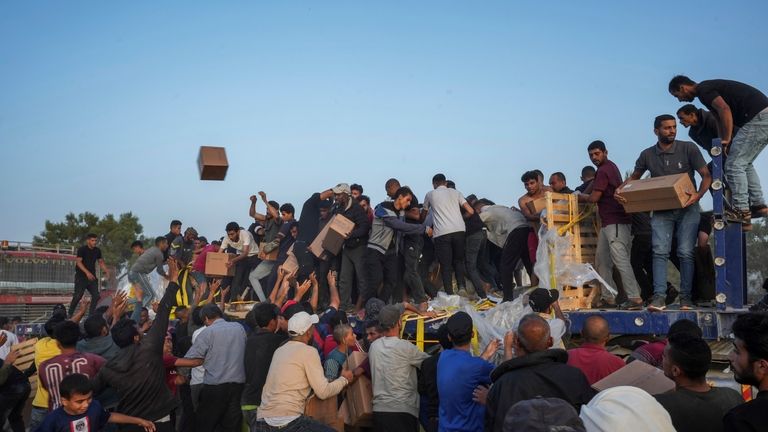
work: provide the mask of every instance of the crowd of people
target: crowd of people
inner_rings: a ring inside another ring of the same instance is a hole
[[[684,102],[697,98],[709,111],[685,104],[676,114],[695,143],[677,140],[676,118],[667,114],[654,118],[655,144],[641,152],[628,180],[686,173],[698,187],[682,209],[626,214],[620,189],[625,181],[602,140],[589,143],[585,149],[593,166],[583,167],[580,186],[571,189],[563,172],[552,173],[545,185],[543,172],[533,169],[521,174],[525,192],[513,207],[459,192],[455,182],[438,173],[420,204],[413,190],[393,178],[383,184],[388,199],[374,206],[359,184],[342,183],[311,195],[303,204],[298,219],[293,204],[270,201],[264,191],[250,197],[250,224],[226,223],[222,237],[211,242],[177,220],[149,246],[136,240],[127,274],[132,293],[118,292],[107,305],[99,304],[96,267],[106,268],[94,234],[77,252],[74,296],[68,309],[56,308],[45,325],[46,336],[36,341],[34,367],[23,371],[12,365],[19,353],[8,348],[16,342],[10,325],[0,333],[0,425],[7,422],[12,431],[119,430],[237,431],[244,423],[253,431],[324,431],[330,428],[305,414],[310,394],[319,399],[335,398],[363,375],[372,381],[374,430],[480,431],[542,430],[548,425],[565,430],[613,430],[631,423],[634,430],[763,430],[768,424],[768,316],[759,311],[740,316],[733,326],[735,342],[730,358],[736,381],[759,387],[758,398],[745,404],[736,391],[710,387],[705,380],[712,354],[696,323],[678,320],[665,338],[640,347],[628,358],[661,368],[677,387],[673,392],[654,397],[635,387],[618,387],[597,393],[591,385],[627,364],[606,350],[611,328],[598,312],[585,321],[580,346],[566,351],[567,321],[557,304],[557,290],[518,289],[526,278],[534,288],[539,280],[533,270],[542,215],[533,203],[548,191],[577,195],[579,201],[596,204],[600,222],[596,267],[604,281],[620,290],[617,296],[597,284],[599,308],[660,311],[670,307],[686,310],[715,297],[704,281],[712,270],[700,256],[707,256],[708,217],[697,204],[712,184],[709,169],[698,147],[711,148],[711,139],[719,136],[728,154],[724,172],[732,196],[731,217],[749,230],[751,218],[768,214],[753,161],[768,142],[768,97],[746,84],[723,80],[695,82],[681,75],[670,81],[669,92]],[[439,329],[441,351],[430,356],[402,337],[403,313],[434,315],[427,302],[441,291],[474,299],[511,301],[524,294],[533,311],[501,340],[485,341],[481,356],[472,356],[473,319],[464,312],[453,313]],[[311,243],[336,214],[350,222],[339,254],[315,253]],[[231,277],[212,277],[206,273],[207,256],[230,252]],[[28,376],[37,372],[39,379],[28,426],[20,415],[30,391]],[[682,275],[677,289],[667,282],[667,261],[673,259]],[[242,320],[231,316],[242,300],[258,301]],[[347,360],[353,351],[367,353],[366,361],[350,371]],[[154,271],[168,283],[164,291],[156,289],[150,276]]]

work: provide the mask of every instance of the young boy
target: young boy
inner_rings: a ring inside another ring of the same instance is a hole
[[[93,432],[102,430],[107,423],[129,424],[139,426],[147,432],[152,432],[156,431],[154,423],[146,420],[117,413],[106,412],[97,401],[93,399],[93,392],[89,378],[82,374],[72,374],[62,380],[60,386],[61,406],[48,414],[43,422],[35,432]]]

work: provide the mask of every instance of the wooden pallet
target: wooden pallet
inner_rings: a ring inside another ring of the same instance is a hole
[[[599,220],[593,204],[579,204],[577,197],[572,194],[563,194],[551,192],[546,192],[546,225],[548,230],[556,230],[559,235],[570,234],[571,245],[565,258],[571,262],[595,264],[595,258],[597,249]],[[593,299],[599,291],[587,286],[563,286],[559,302],[562,310],[576,310],[590,307]]]

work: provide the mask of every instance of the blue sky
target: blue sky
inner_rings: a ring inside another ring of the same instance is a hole
[[[655,142],[651,123],[656,114],[673,113],[681,105],[665,91],[670,77],[681,72],[695,79],[736,78],[768,92],[768,60],[761,42],[768,40],[767,2],[431,2],[0,2],[0,239],[28,241],[43,228],[45,219],[61,220],[67,212],[123,213],[130,210],[139,216],[148,237],[166,233],[170,219],[177,218],[210,238],[223,235],[224,224],[232,220],[248,224],[248,196],[262,189],[279,202],[301,203],[312,193],[342,182],[361,183],[374,202],[384,199],[383,181],[395,176],[424,197],[433,174],[443,171],[463,191],[511,205],[524,192],[519,177],[525,170],[564,171],[571,185],[577,185],[581,167],[589,163],[585,146],[594,139],[604,139],[611,157],[623,171],[631,169],[639,152]],[[195,161],[200,145],[226,146],[231,168],[225,182],[200,182]],[[768,156],[762,154],[755,163],[768,187]]]

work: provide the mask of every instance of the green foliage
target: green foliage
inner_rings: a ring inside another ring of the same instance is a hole
[[[142,233],[143,229],[138,218],[130,212],[121,214],[116,219],[113,214],[108,214],[101,218],[93,213],[85,212],[77,215],[70,213],[66,215],[63,222],[54,222],[46,220],[44,229],[39,236],[34,237],[33,243],[37,245],[83,245],[88,232],[98,235],[98,246],[101,250],[106,264],[120,267],[124,265],[131,256],[130,244],[135,240],[143,238]]]
[[[768,263],[768,223],[761,219],[759,223],[756,219],[753,222],[753,228],[751,232],[746,234],[747,270],[751,290],[759,295],[763,295],[761,287],[763,281],[768,275],[768,271],[766,266]]]

